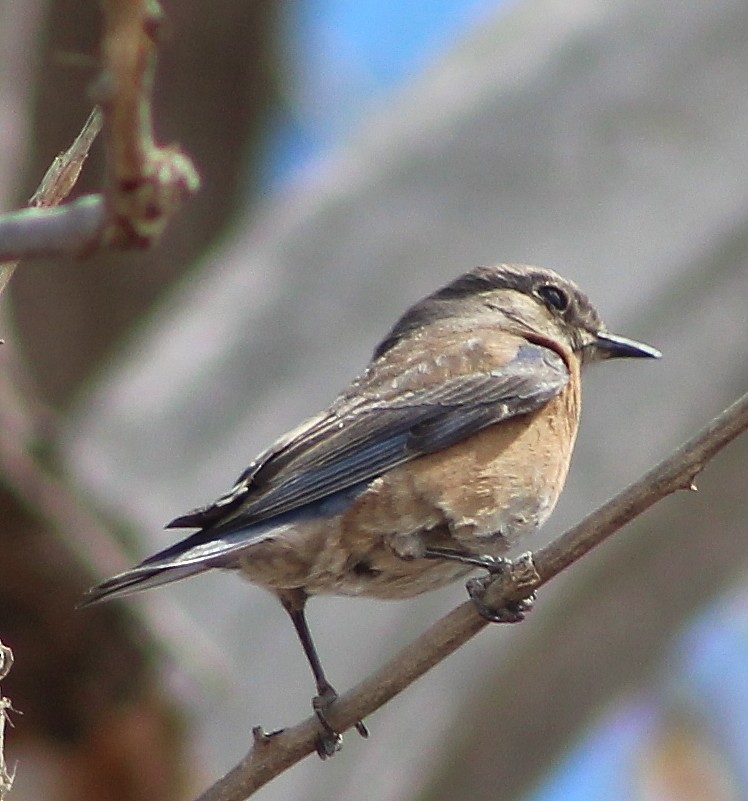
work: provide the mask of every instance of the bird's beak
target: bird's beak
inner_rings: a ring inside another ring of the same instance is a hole
[[[634,357],[639,358],[660,358],[662,355],[660,351],[646,344],[607,332],[597,332],[592,345],[599,351],[602,358]]]

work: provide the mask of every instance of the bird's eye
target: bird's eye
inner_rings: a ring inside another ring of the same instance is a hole
[[[548,284],[537,287],[537,294],[547,305],[558,311],[563,312],[568,308],[570,302],[569,297],[564,290],[554,285]]]

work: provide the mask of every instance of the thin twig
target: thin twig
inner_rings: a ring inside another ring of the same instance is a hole
[[[486,592],[484,602],[497,608],[526,597],[655,503],[679,489],[692,489],[694,478],[721,449],[748,428],[748,392],[715,419],[705,428],[641,478],[530,558],[520,558],[515,568],[499,575]],[[441,619],[385,665],[337,700],[326,714],[335,730],[345,731],[388,701],[461,646],[487,625],[471,602],[465,602]],[[241,801],[285,770],[314,751],[318,728],[317,718],[313,716],[293,727],[272,735],[265,735],[257,728],[253,746],[243,760],[199,797],[197,801]]]
[[[69,194],[75,185],[92,146],[102,127],[102,116],[101,111],[98,107],[94,107],[78,135],[68,150],[60,154],[55,158],[42,179],[39,186],[30,199],[28,205],[32,207],[54,207],[60,204]]]
[[[93,204],[89,197],[70,205],[69,218],[75,218],[72,224],[65,218],[61,220],[59,212],[46,211],[42,213],[38,209],[51,209],[61,203],[68,195],[76,183],[91,147],[102,126],[102,117],[99,108],[94,108],[70,148],[56,157],[51,164],[28,203],[33,208],[0,217],[0,260],[0,284],[0,295],[8,283],[19,262],[17,254],[22,252],[28,257],[55,251],[69,251],[79,243],[78,233],[73,234],[76,238],[71,242],[71,231],[83,230],[90,241],[103,223],[103,204]]]
[[[7,709],[11,709],[11,702],[0,693],[0,801],[2,801],[13,786],[14,774],[8,772],[4,756],[4,736],[5,724],[7,720]],[[11,650],[0,641],[0,681],[6,677],[12,666],[13,662],[13,654]]]
[[[55,531],[92,575],[108,575],[125,569],[131,562],[131,558],[112,529],[66,480],[35,457],[41,444],[58,441],[62,433],[60,420],[54,412],[42,406],[22,390],[23,379],[7,353],[1,363],[0,378],[0,473],[4,486],[50,530]],[[143,626],[152,638],[174,654],[174,660],[185,668],[187,675],[201,681],[206,674],[221,679],[229,673],[224,656],[209,634],[195,629],[181,608],[165,597],[142,608]]]

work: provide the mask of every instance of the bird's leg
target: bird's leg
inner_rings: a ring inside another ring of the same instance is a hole
[[[445,559],[459,562],[464,564],[486,569],[489,573],[494,575],[502,573],[511,567],[511,561],[502,557],[493,557],[489,555],[478,555],[454,549],[438,547],[428,547],[423,553],[423,558],[440,559]]]
[[[323,730],[317,741],[317,754],[323,759],[330,757],[340,750],[342,739],[341,734],[335,731],[325,716],[326,711],[339,695],[327,679],[323,669],[305,617],[305,604],[308,596],[302,590],[290,591],[286,590],[280,596],[281,602],[289,615],[299,638],[315,679],[317,694],[312,701],[312,706]],[[368,737],[368,730],[362,720],[358,721],[354,726],[362,737]]]
[[[499,608],[494,608],[483,601],[487,588],[499,576],[513,569],[513,561],[500,557],[493,557],[489,555],[475,555],[460,551],[447,548],[431,547],[424,552],[423,557],[435,559],[440,558],[455,561],[487,570],[487,575],[469,579],[465,586],[469,595],[480,615],[491,622],[510,623],[521,622],[532,608],[535,598],[534,592],[519,601],[511,601]]]

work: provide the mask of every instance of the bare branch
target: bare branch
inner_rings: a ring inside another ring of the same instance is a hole
[[[4,757],[4,731],[7,718],[7,714],[6,710],[11,707],[10,701],[0,693],[0,801],[3,800],[12,787],[14,777],[13,774],[8,772]],[[6,677],[13,663],[13,654],[10,648],[6,647],[0,640],[0,680]]]
[[[48,253],[75,252],[80,245],[80,229],[91,241],[103,223],[103,204],[100,198],[95,204],[92,197],[77,202],[68,214],[70,218],[50,210],[65,199],[76,183],[91,147],[101,128],[102,118],[99,108],[94,108],[80,132],[68,150],[58,155],[51,164],[29,202],[31,209],[0,216],[0,295],[18,265],[18,254],[22,252],[26,256],[36,256]]]
[[[189,158],[175,145],[160,148],[154,141],[151,107],[155,61],[155,39],[162,21],[160,6],[153,0],[103,0],[104,32],[102,43],[103,70],[95,89],[105,117],[106,150],[109,179],[108,197],[111,220],[102,237],[102,245],[118,247],[146,247],[157,239],[184,200],[199,189],[199,177]]]
[[[102,0],[104,27],[102,42],[102,71],[93,89],[103,113],[108,181],[107,191],[63,206],[54,212],[40,207],[0,217],[0,261],[17,261],[31,256],[69,254],[82,255],[102,247],[125,248],[149,246],[159,238],[186,198],[199,189],[199,176],[190,159],[176,146],[157,146],[154,140],[151,107],[155,58],[155,38],[161,18],[160,7],[152,0]],[[31,202],[36,206],[54,206],[67,196],[76,179],[99,124],[95,111],[71,149],[56,159]],[[15,264],[0,267],[0,292],[11,276]],[[47,178],[56,191],[48,192]],[[40,202],[40,192],[47,197],[47,202]]]
[[[104,198],[100,195],[86,196],[59,208],[27,209],[5,215],[0,220],[0,260],[8,260],[20,253],[26,258],[55,254],[83,254],[84,243],[94,241],[106,220]],[[17,259],[0,267],[0,284],[5,285],[19,263]]]
[[[484,601],[497,608],[526,597],[634,518],[663,498],[680,489],[692,489],[694,478],[721,449],[748,428],[748,393],[714,419],[709,425],[642,477],[532,557],[524,556],[488,587]],[[488,624],[467,601],[441,619],[385,665],[338,699],[326,714],[335,729],[343,732],[388,701],[462,645]],[[292,728],[268,736],[256,728],[254,745],[242,761],[200,796],[198,801],[241,801],[285,770],[314,751],[318,727],[317,719],[313,716]]]
[[[75,185],[89,153],[91,147],[102,127],[102,116],[99,108],[95,107],[84,124],[80,132],[68,150],[55,158],[42,179],[37,189],[29,201],[29,206],[39,208],[55,207],[67,197]]]

